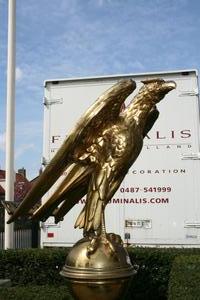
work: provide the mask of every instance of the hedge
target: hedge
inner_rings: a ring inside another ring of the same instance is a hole
[[[73,299],[69,293],[67,286],[60,286],[58,287],[46,285],[47,286],[17,286],[9,288],[4,288],[0,289],[0,299],[3,300],[55,300],[73,300]]]
[[[134,248],[129,250],[130,255],[132,263],[136,262],[139,267],[137,274],[133,279],[129,291],[129,296],[126,300],[134,300],[132,299],[141,300],[162,300],[167,299],[168,295],[168,285],[169,281],[170,273],[174,259],[178,256],[183,255],[200,255],[200,249],[194,248],[195,249],[171,248]]]
[[[35,249],[13,250],[0,250],[0,278],[7,278],[11,279],[13,287],[17,285],[22,286],[26,284],[37,285],[65,286],[66,284],[65,279],[58,274],[65,262],[65,259],[69,249],[63,248],[61,249]],[[129,252],[132,263],[137,264],[139,268],[137,274],[133,277],[126,300],[154,300],[162,300],[167,299],[167,295],[170,272],[175,257],[182,255],[193,255],[200,254],[200,249],[175,249],[141,248],[129,248]]]
[[[32,284],[33,285],[60,285],[65,284],[65,280],[59,274],[61,269],[64,264],[65,260],[68,250],[66,249],[22,249],[18,250],[0,250],[0,278],[7,278],[11,280],[13,286],[18,285]]]
[[[175,259],[171,270],[169,285],[169,293],[168,291],[169,296],[168,300],[191,300],[200,299],[200,256],[195,255],[185,256],[181,255]]]

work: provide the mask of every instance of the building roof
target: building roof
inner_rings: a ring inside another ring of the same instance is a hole
[[[31,186],[31,184],[22,174],[16,173],[15,182],[15,191],[14,200],[17,202],[21,202],[25,196],[28,191],[30,190]],[[3,195],[5,194],[5,177],[6,173],[5,170],[0,170],[0,194]]]

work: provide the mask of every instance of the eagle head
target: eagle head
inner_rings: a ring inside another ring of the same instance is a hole
[[[157,103],[164,98],[165,95],[170,91],[176,88],[176,83],[173,81],[166,81],[162,79],[158,78],[154,78],[156,79],[151,79],[142,81],[144,85],[144,88],[146,92],[146,94],[149,94],[152,100],[155,104]]]

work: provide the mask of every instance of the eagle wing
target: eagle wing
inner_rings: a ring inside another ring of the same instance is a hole
[[[91,166],[77,164],[73,164],[65,171],[67,174],[66,176],[54,192],[43,205],[40,206],[37,210],[33,212],[32,219],[42,220],[44,222],[49,216],[53,215],[58,210],[58,206],[65,200],[65,210],[69,211],[77,202],[79,200],[86,194],[89,180],[89,176],[92,170]]]
[[[71,164],[75,162],[75,153],[81,152],[83,147],[89,146],[91,142],[91,138],[100,130],[101,130],[111,122],[116,119],[119,115],[121,107],[126,98],[133,92],[136,87],[136,83],[130,79],[120,81],[113,86],[99,97],[93,105],[91,105],[84,115],[80,119],[73,130],[71,132],[44,171],[40,176],[37,181],[22,202],[18,207],[8,221],[9,224],[19,217],[28,214],[29,210],[33,207],[50,188],[62,174],[65,169],[69,168]]]
[[[145,137],[151,129],[158,118],[159,114],[159,112],[156,107],[156,105],[149,113],[148,117],[147,118],[146,123],[144,127],[143,133],[143,137]]]

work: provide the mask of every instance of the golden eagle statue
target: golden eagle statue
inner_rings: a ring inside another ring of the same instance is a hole
[[[100,96],[96,101],[79,120],[74,129],[68,136],[61,147],[42,173],[33,187],[19,206],[11,211],[11,215],[9,223],[21,216],[30,214],[31,218],[44,221],[50,216],[55,216],[55,222],[59,222],[68,212],[83,196],[87,194],[86,203],[75,223],[75,227],[83,228],[86,235],[92,232],[99,234],[105,229],[104,218],[104,211],[107,204],[116,192],[129,169],[136,159],[141,151],[143,144],[143,139],[151,128],[159,115],[156,105],[169,91],[173,90],[176,86],[175,82],[161,79],[152,79],[143,81],[143,85],[137,94],[126,108],[122,111],[122,106],[127,97],[135,90],[136,84],[133,80],[128,79],[120,81]],[[67,174],[56,190],[45,203],[38,208],[34,210],[33,207],[58,179],[63,173]]]

